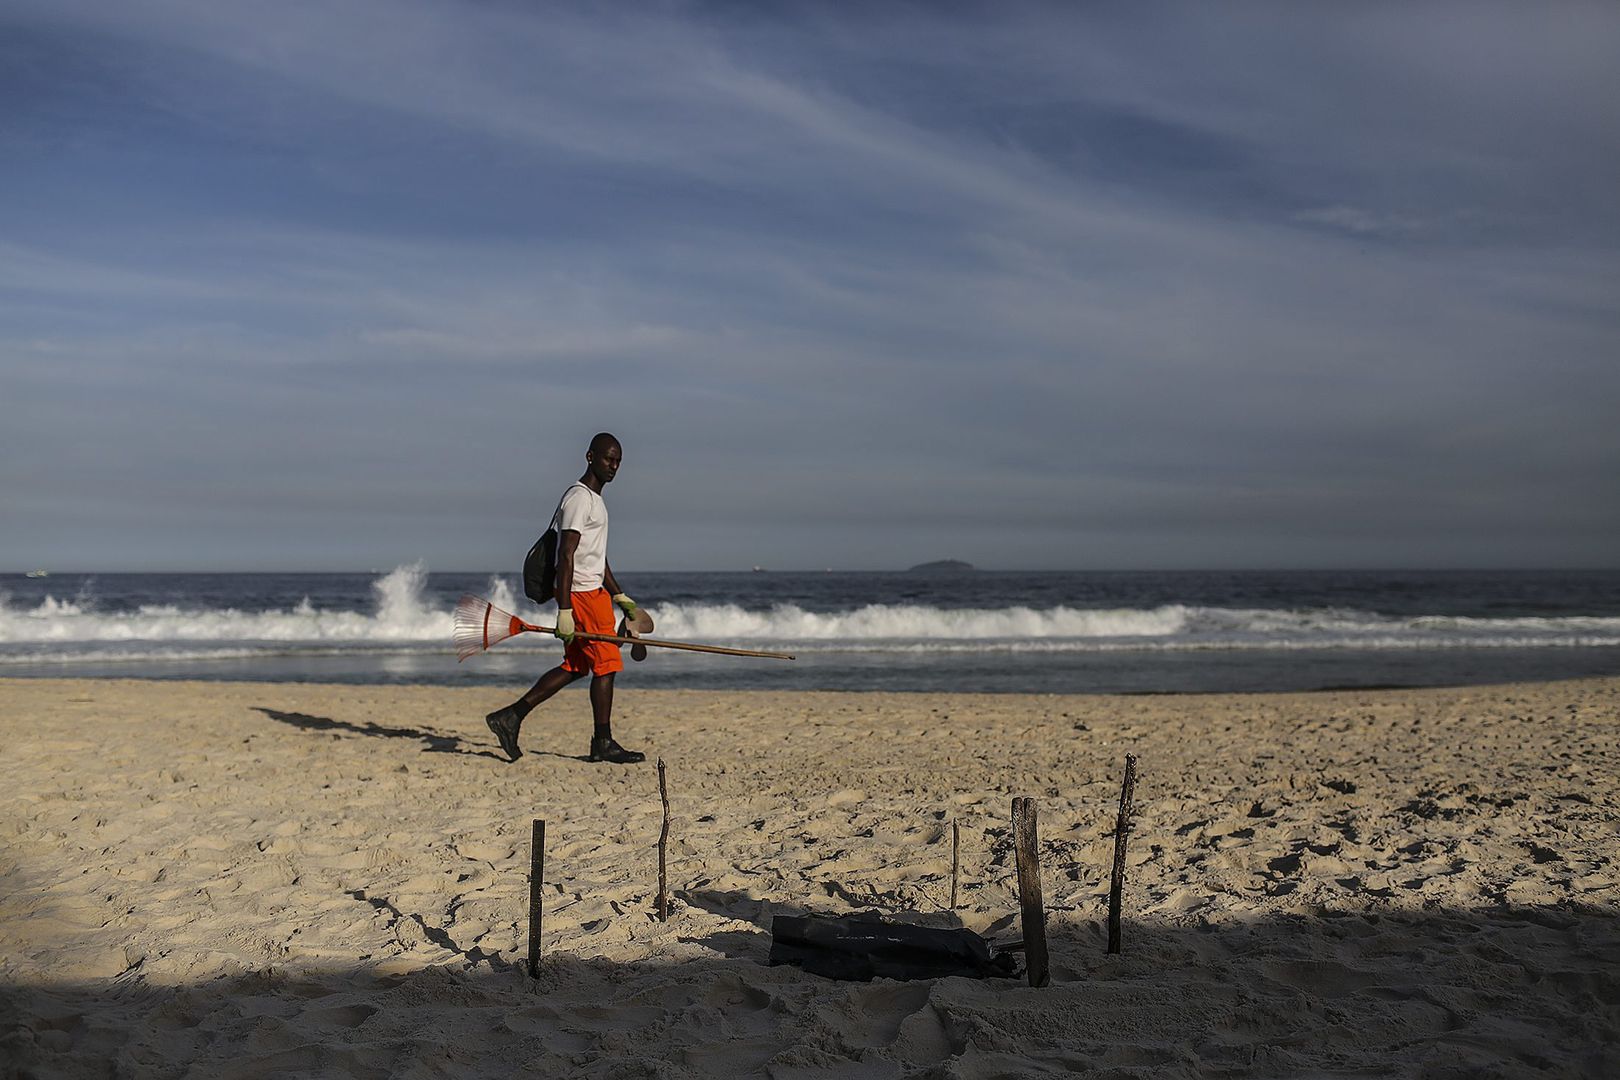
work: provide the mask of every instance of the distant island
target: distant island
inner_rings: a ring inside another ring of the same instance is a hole
[[[940,573],[973,571],[975,567],[964,561],[949,559],[945,559],[918,564],[910,567],[908,572]]]

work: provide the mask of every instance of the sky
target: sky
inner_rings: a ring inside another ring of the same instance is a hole
[[[625,465],[608,491],[615,570],[886,569],[947,557],[994,569],[1615,567],[1620,561],[1620,12],[1615,4],[542,4],[496,0],[0,0],[0,569],[102,570],[516,569],[600,429],[620,436]]]

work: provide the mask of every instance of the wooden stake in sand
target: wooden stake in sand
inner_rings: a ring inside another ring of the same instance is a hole
[[[541,819],[534,819],[532,823],[528,968],[530,976],[538,978],[543,916],[542,885],[544,866],[544,850],[545,822]]]
[[[660,922],[668,920],[668,905],[666,863],[666,849],[669,832],[669,804],[666,785],[665,762],[660,758],[657,763],[657,767],[663,814],[662,826],[658,844],[658,871],[659,875],[657,899],[657,916]]]
[[[1127,754],[1116,828],[1109,903],[1107,953],[1116,954],[1121,953],[1121,903],[1125,872],[1127,840],[1133,797],[1136,759],[1134,755]]]
[[[952,826],[952,854],[951,873],[950,906],[951,910],[956,910],[958,905],[959,848],[960,834],[958,822],[953,819]]]
[[[1038,813],[1032,798],[1015,797],[1013,801],[1014,841],[1021,908],[1025,958],[1029,984],[1033,987],[1043,987],[1049,984],[1048,957],[1038,855]]]

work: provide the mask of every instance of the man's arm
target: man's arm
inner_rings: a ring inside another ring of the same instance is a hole
[[[581,537],[580,532],[575,530],[561,530],[558,535],[556,599],[559,610],[571,610],[571,596],[574,573],[575,556]]]
[[[626,616],[633,619],[637,617],[638,605],[623,590],[617,581],[609,564],[604,559],[604,584],[612,596],[613,602],[623,610]]]
[[[555,636],[567,643],[571,643],[575,635],[575,628],[571,603],[575,556],[581,534],[576,530],[560,530],[558,535],[557,566],[557,583],[555,598],[558,606],[557,625],[553,632]]]

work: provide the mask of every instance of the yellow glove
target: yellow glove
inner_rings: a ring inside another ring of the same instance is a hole
[[[622,609],[627,618],[635,619],[639,606],[626,594],[621,592],[612,595],[612,602]]]
[[[560,639],[566,644],[571,643],[576,633],[572,609],[559,609],[557,615],[557,624],[554,630],[554,635]]]

